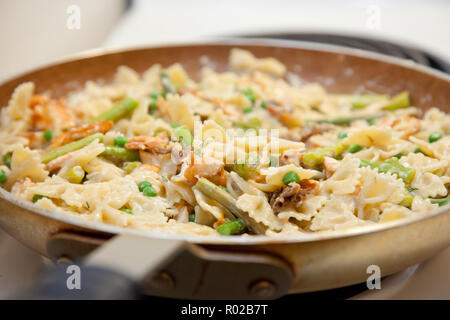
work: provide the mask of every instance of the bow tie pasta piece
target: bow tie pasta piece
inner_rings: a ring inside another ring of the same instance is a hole
[[[288,172],[295,172],[299,178],[299,180],[310,179],[314,177],[320,176],[321,174],[320,172],[315,170],[307,169],[290,164],[291,165],[287,165],[279,167],[272,167],[260,170],[261,174],[265,176],[265,181],[266,179],[267,184],[273,185],[279,187],[285,186],[283,179]]]
[[[18,145],[13,151],[11,161],[11,169],[6,182],[5,186],[8,190],[18,181],[27,177],[31,179],[32,181],[37,182],[43,181],[48,175],[48,171],[45,170],[45,166],[41,162],[41,158],[38,151],[31,150],[27,147],[23,147],[22,145]]]

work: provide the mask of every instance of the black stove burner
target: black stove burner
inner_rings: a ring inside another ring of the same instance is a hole
[[[420,64],[434,68],[445,72],[450,73],[450,64],[444,60],[423,50],[393,43],[387,41],[375,39],[370,39],[358,37],[319,33],[276,33],[274,34],[261,34],[245,35],[241,37],[253,37],[279,39],[304,41],[338,45],[370,51],[393,56],[405,59],[410,59]]]

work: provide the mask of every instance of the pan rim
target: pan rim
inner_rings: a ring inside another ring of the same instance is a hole
[[[35,214],[80,228],[113,235],[120,234],[130,234],[159,239],[182,240],[194,243],[208,245],[266,245],[286,243],[302,243],[341,239],[371,234],[377,232],[381,232],[403,227],[426,220],[435,218],[450,212],[445,206],[431,214],[402,219],[386,223],[354,227],[346,230],[326,231],[304,234],[271,236],[261,235],[224,237],[218,236],[186,235],[163,233],[145,230],[140,230],[111,225],[106,223],[86,220],[54,210],[47,209],[18,197],[0,187],[0,198]],[[168,47],[224,46],[230,48],[238,46],[243,47],[250,47],[254,46],[308,50],[312,51],[329,52],[350,56],[354,56],[401,66],[431,75],[450,83],[450,76],[440,71],[418,64],[414,62],[377,53],[334,45],[322,44],[304,41],[299,41],[264,39],[237,39],[230,38],[210,41],[200,41],[180,42],[169,44],[121,47],[111,48],[100,48],[83,51],[30,70],[0,82],[1,86],[36,72],[65,63],[111,54]]]

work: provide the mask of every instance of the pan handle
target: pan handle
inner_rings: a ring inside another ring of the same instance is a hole
[[[234,252],[232,246],[221,247],[220,250],[208,249],[181,240],[159,239],[130,235],[117,235],[87,255],[80,266],[81,280],[81,290],[68,290],[66,284],[69,275],[58,267],[42,278],[45,285],[40,284],[39,289],[32,289],[28,298],[49,298],[49,291],[56,298],[91,299],[95,298],[110,299],[138,298],[140,293],[147,295],[186,299],[273,299],[286,294],[290,289],[293,279],[292,268],[283,260],[267,253],[247,252]],[[68,250],[67,241],[69,235],[65,234],[64,238],[57,237],[59,243],[66,243],[62,247]],[[62,255],[63,249],[56,250],[52,249]],[[54,289],[57,285],[64,294]],[[84,243],[90,243],[85,239]]]
[[[78,266],[62,263],[46,270],[34,284],[24,292],[14,298],[29,300],[92,300],[96,299],[101,300],[122,300],[139,299],[141,295],[138,285],[131,279],[128,276],[103,268],[83,266]],[[80,275],[80,282],[75,278]]]

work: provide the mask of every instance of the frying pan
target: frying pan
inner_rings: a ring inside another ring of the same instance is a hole
[[[308,292],[336,288],[367,281],[368,267],[377,264],[383,276],[397,272],[428,258],[450,245],[450,210],[447,206],[425,216],[339,231],[276,237],[257,236],[241,237],[214,237],[165,234],[129,229],[88,221],[46,209],[25,201],[0,188],[0,226],[18,240],[43,255],[55,261],[75,261],[81,264],[81,273],[84,289],[69,291],[66,287],[67,269],[56,268],[48,275],[42,275],[42,282],[31,290],[27,297],[92,298],[135,298],[137,292],[159,296],[179,298],[238,299],[272,299],[286,294]],[[115,51],[100,50],[79,55],[68,60],[36,70],[3,83],[0,87],[0,105],[5,106],[15,87],[26,80],[35,82],[37,92],[50,92],[55,98],[81,87],[88,80],[111,81],[118,66],[126,65],[141,73],[156,62],[165,66],[180,61],[194,79],[199,77],[202,57],[207,56],[216,70],[225,70],[230,49],[236,47],[247,49],[259,57],[275,57],[284,63],[291,72],[308,82],[317,82],[333,93],[376,92],[392,95],[406,89],[411,93],[413,105],[423,110],[434,106],[450,113],[450,77],[444,74],[408,61],[341,47],[297,42],[259,40],[221,41],[223,42],[139,48]]]

